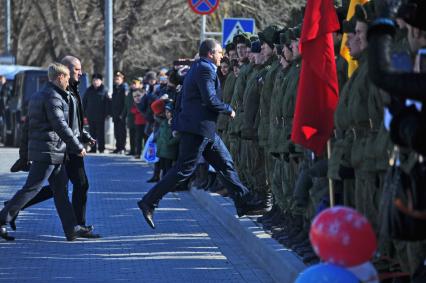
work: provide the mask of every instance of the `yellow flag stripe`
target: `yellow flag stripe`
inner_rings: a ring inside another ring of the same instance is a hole
[[[340,50],[340,54],[348,63],[348,76],[349,78],[358,67],[357,61],[352,59],[350,55],[349,50],[346,45],[347,39],[347,35],[346,32],[343,36]],[[369,1],[367,0],[351,0],[349,7],[348,12],[346,19],[346,20],[350,20],[354,14],[355,12],[355,6],[358,4],[363,4]]]

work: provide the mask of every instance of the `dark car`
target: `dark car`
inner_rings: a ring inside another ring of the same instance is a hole
[[[40,90],[48,80],[46,70],[25,70],[17,73],[14,78],[13,86],[13,90],[7,100],[3,118],[4,124],[3,122],[2,139],[5,146],[19,146],[22,125],[25,121],[27,117],[28,102],[32,94]]]

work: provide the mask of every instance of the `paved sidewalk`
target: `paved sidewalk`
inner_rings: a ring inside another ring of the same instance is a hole
[[[21,212],[17,222],[18,230],[12,234],[17,238],[15,242],[0,241],[0,281],[11,282],[118,282],[272,282],[272,278],[247,255],[239,242],[212,216],[195,201],[192,195],[185,193],[168,194],[155,214],[157,229],[152,231],[146,224],[135,202],[150,188],[145,181],[153,174],[150,168],[123,156],[97,155],[88,157],[86,164],[91,186],[89,195],[88,216],[88,224],[95,224],[96,232],[105,236],[99,240],[85,240],[74,242],[66,242],[52,200]],[[9,173],[9,168],[18,155],[16,149],[0,148],[0,205],[22,186],[27,173]]]

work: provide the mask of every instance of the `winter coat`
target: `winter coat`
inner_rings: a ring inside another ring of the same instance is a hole
[[[172,132],[171,126],[167,119],[163,119],[160,123],[158,134],[156,139],[157,151],[157,157],[175,160],[177,159],[179,142],[179,137],[173,137]]]
[[[84,116],[91,122],[100,121],[104,121],[106,114],[108,100],[107,91],[104,85],[99,86],[101,87],[95,88],[92,84],[86,91],[83,98],[83,102]]]
[[[28,130],[28,159],[31,161],[45,162],[51,164],[62,164],[65,159],[65,153],[79,154],[83,148],[83,146],[73,133],[69,125],[69,93],[49,82],[45,86],[42,90],[33,95],[30,100],[28,114],[29,119]]]

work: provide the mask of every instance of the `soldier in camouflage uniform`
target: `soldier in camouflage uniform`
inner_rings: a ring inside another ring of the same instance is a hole
[[[262,43],[262,53],[266,56],[271,57],[270,62],[272,63],[262,78],[263,83],[263,87],[261,91],[258,117],[256,123],[258,133],[259,145],[264,154],[266,178],[269,186],[271,183],[274,166],[274,161],[272,157],[269,153],[270,144],[269,137],[269,130],[270,124],[269,117],[270,106],[273,89],[276,77],[281,68],[280,62],[276,54],[274,54],[275,43],[279,43],[279,28],[273,25],[268,27],[259,33],[259,38]]]
[[[298,45],[301,31],[299,27],[287,29],[285,37],[284,54],[287,61],[291,62],[291,66],[286,77],[287,82],[285,89],[281,105],[281,121],[283,129],[279,137],[280,143],[277,148],[280,153],[280,159],[276,167],[274,179],[280,178],[281,182],[281,195],[277,202],[282,211],[285,216],[283,224],[284,229],[274,236],[281,242],[287,241],[288,237],[293,235],[303,224],[303,218],[295,218],[292,214],[291,209],[293,202],[293,193],[299,161],[302,154],[302,149],[291,142],[292,123],[294,114],[298,83],[301,65],[301,58],[298,49]]]
[[[272,226],[272,218],[275,217],[278,222],[283,219],[281,218],[283,210],[281,205],[282,201],[282,186],[281,173],[279,165],[281,158],[281,153],[278,149],[280,148],[281,142],[279,138],[283,130],[282,119],[282,102],[287,85],[288,82],[287,75],[290,69],[291,65],[285,58],[283,54],[283,50],[285,42],[285,34],[286,28],[280,31],[279,37],[280,43],[275,45],[278,57],[280,61],[281,67],[275,80],[271,98],[271,102],[269,116],[270,125],[269,126],[269,134],[268,139],[270,142],[268,153],[274,161],[274,165],[272,174],[272,178],[270,186],[274,201],[274,206],[271,212],[261,217],[258,221],[265,224],[270,222]]]
[[[235,82],[234,88],[231,100],[231,105],[237,114],[235,118],[231,121],[229,121],[227,130],[229,143],[230,143],[230,152],[233,158],[238,173],[244,184],[248,183],[247,182],[245,176],[243,174],[241,166],[240,157],[241,139],[239,130],[240,118],[239,112],[241,112],[240,108],[242,101],[244,92],[248,77],[253,68],[253,64],[250,63],[248,56],[249,54],[247,48],[251,47],[250,35],[246,33],[242,33],[234,36],[234,43],[237,47],[237,52],[239,57],[240,65],[240,69],[239,74]]]
[[[244,93],[243,98],[240,115],[241,121],[240,127],[241,139],[241,157],[242,169],[247,177],[248,187],[252,188],[253,192],[258,196],[266,195],[266,178],[264,168],[263,155],[259,147],[257,139],[257,129],[255,126],[255,120],[258,112],[260,93],[262,86],[260,78],[267,68],[264,68],[270,64],[270,58],[265,58],[261,52],[261,45],[260,41],[252,42],[251,52],[254,60],[253,71],[250,73]]]

